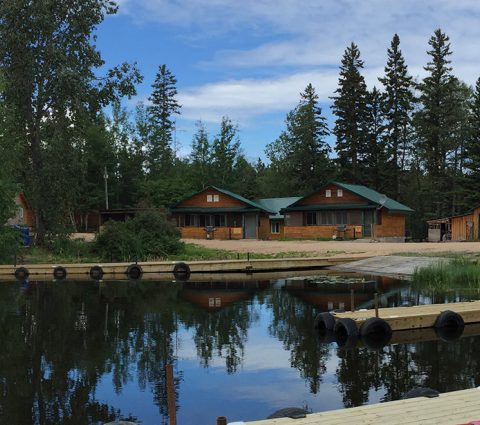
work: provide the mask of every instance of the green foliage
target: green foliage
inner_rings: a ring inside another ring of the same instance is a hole
[[[179,253],[183,247],[180,241],[180,233],[173,223],[169,222],[164,213],[154,210],[142,212],[132,219],[125,222],[108,222],[105,226],[104,230],[97,236],[95,243],[95,249],[104,260],[125,261],[135,261],[133,260],[145,261],[157,259],[166,259],[169,255]]]
[[[8,226],[0,226],[0,264],[13,264],[15,256],[21,255],[22,245],[22,238],[19,232],[14,230]]]
[[[428,291],[463,289],[471,289],[480,290],[480,264],[466,258],[458,257],[448,262],[444,262],[427,267],[415,270],[412,285],[413,289]]]
[[[305,90],[301,95],[301,99],[296,108],[288,113],[285,121],[286,127],[277,140],[266,147],[266,154],[271,162],[271,167],[275,174],[278,186],[275,190],[286,196],[294,194],[298,195],[311,192],[331,180],[333,173],[333,168],[328,156],[330,152],[330,148],[325,139],[329,134],[328,126],[318,103],[318,97],[312,85],[308,84]],[[289,178],[285,179],[286,174]]]

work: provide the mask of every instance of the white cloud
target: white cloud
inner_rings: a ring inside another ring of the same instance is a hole
[[[244,122],[267,113],[290,110],[298,101],[300,93],[310,81],[314,85],[322,101],[328,102],[337,86],[339,62],[346,46],[353,40],[358,44],[366,66],[364,74],[369,86],[378,85],[377,77],[382,75],[388,46],[395,31],[401,36],[401,47],[412,75],[421,77],[424,73],[423,68],[427,61],[428,40],[436,28],[441,27],[450,37],[453,51],[452,60],[455,74],[472,85],[480,74],[480,50],[477,45],[480,38],[480,2],[476,0],[305,0],[298,2],[286,0],[120,0],[121,13],[127,13],[140,22],[156,22],[171,26],[183,35],[211,38],[212,48],[210,56],[203,59],[201,64],[208,69],[228,69],[232,79],[180,89],[183,118],[218,122],[224,114],[237,121]],[[247,48],[226,49],[228,36],[242,34],[249,40]],[[245,78],[245,74],[258,76],[261,69],[263,77]]]

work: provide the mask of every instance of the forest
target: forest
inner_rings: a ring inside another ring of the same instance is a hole
[[[333,180],[366,185],[411,207],[415,212],[409,220],[410,237],[417,240],[425,239],[427,219],[464,213],[480,203],[480,77],[472,87],[456,77],[451,63],[452,47],[448,36],[440,29],[435,29],[426,47],[429,61],[424,65],[425,77],[421,80],[410,75],[401,47],[400,36],[394,33],[385,57],[384,72],[375,87],[367,87],[360,47],[352,42],[339,60],[338,86],[330,99],[335,124],[329,128],[313,84],[308,84],[299,95],[298,104],[286,114],[284,127],[276,140],[266,141],[265,157],[252,162],[242,145],[235,117],[223,116],[218,134],[211,134],[204,122],[198,121],[189,155],[179,155],[176,143],[176,121],[183,111],[178,99],[177,80],[166,64],[160,64],[147,102],[138,102],[134,108],[125,108],[126,99],[136,95],[136,86],[144,80],[135,63],[124,63],[107,70],[96,44],[96,29],[108,15],[117,13],[118,6],[110,0],[65,0],[61,2],[30,2],[12,0],[0,3],[0,153],[3,162],[0,171],[0,221],[6,222],[14,210],[13,196],[22,190],[35,213],[37,244],[41,245],[47,236],[76,231],[74,215],[105,208],[104,181],[108,175],[109,208],[139,207],[168,207],[183,197],[212,184],[250,198],[304,195]],[[5,229],[0,229],[0,238],[6,238]]]

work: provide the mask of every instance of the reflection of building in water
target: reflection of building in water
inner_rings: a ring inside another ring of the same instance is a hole
[[[189,281],[184,283],[182,288],[179,293],[179,297],[194,304],[203,309],[213,311],[217,311],[236,302],[247,299],[253,296],[256,291],[268,288],[270,285],[270,281],[256,281],[234,282],[193,282]]]
[[[294,279],[286,281],[284,288],[291,293],[302,298],[306,302],[317,307],[322,311],[329,311],[339,309],[351,310],[352,295],[351,291],[353,288],[354,294],[354,308],[365,308],[372,307],[374,300],[374,294],[378,293],[380,306],[385,307],[392,305],[397,305],[400,300],[400,288],[405,284],[398,280],[387,277],[371,277],[367,278],[353,277],[330,276],[328,278],[323,277],[318,280],[314,279]]]

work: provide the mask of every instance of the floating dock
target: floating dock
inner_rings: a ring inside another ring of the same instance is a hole
[[[438,316],[444,311],[449,310],[459,314],[462,317],[465,324],[480,322],[480,301],[463,302],[442,304],[423,305],[407,307],[378,308],[378,316],[389,324],[392,331],[434,327]],[[368,319],[376,316],[375,309],[368,310],[350,311],[341,313],[333,312],[332,314],[335,320],[347,318],[352,319],[359,328]]]
[[[320,269],[343,263],[352,261],[354,258],[324,257],[313,257],[311,258],[250,259],[203,261],[173,261],[126,263],[99,263],[77,264],[24,264],[0,266],[0,280],[10,280],[18,276],[18,270],[27,271],[30,278],[41,277],[60,279],[83,279],[92,277],[92,271],[101,272],[101,277],[109,280],[123,279],[130,274],[129,271],[136,271],[135,276],[144,276],[156,274],[163,274],[175,277],[175,275],[179,276],[179,271],[183,278],[188,274],[207,273],[221,273],[225,274],[234,273],[250,273]],[[54,274],[56,269],[58,273]]]
[[[386,424],[393,425],[410,424],[433,425],[448,425],[467,424],[476,420],[480,420],[480,389],[470,389],[440,394],[439,397],[431,398],[421,397],[362,406],[306,415],[305,418],[297,419],[283,418],[248,422],[244,425],[335,425],[354,424],[359,425]]]

